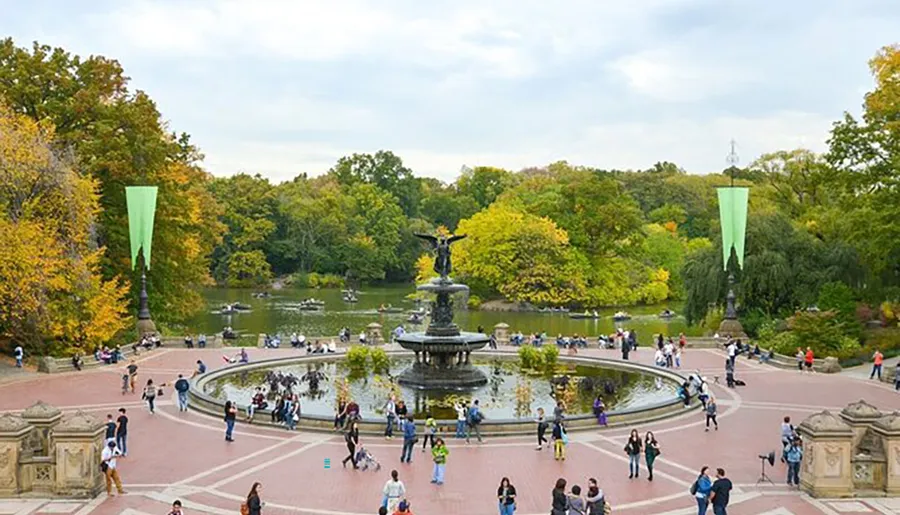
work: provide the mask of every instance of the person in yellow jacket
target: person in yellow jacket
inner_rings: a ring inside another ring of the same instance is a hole
[[[433,449],[435,445],[435,441],[437,430],[437,423],[430,412],[426,414],[425,429],[423,441],[422,452],[424,453],[426,449],[426,443],[430,442],[431,448]]]
[[[442,485],[444,481],[445,468],[447,459],[449,452],[442,438],[437,438],[434,446],[431,451],[434,463],[433,476],[431,483],[439,485]]]

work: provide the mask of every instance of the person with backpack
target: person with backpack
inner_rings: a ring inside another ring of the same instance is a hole
[[[413,417],[411,416],[402,424],[403,440],[403,444],[401,454],[401,463],[406,462],[407,464],[411,463],[413,449],[418,439],[416,432],[416,425]]]
[[[188,411],[188,393],[190,386],[190,384],[188,380],[184,378],[182,374],[179,374],[177,379],[174,384],[174,388],[177,393],[179,411],[184,412]]]
[[[467,418],[466,443],[470,443],[470,435],[473,430],[479,443],[483,442],[479,427],[483,419],[483,415],[480,409],[478,399],[475,399],[472,406],[469,408]]]
[[[787,483],[789,486],[793,484],[800,487],[799,478],[800,465],[802,460],[803,452],[801,447],[799,438],[794,438],[788,445],[784,453],[788,468],[787,473]]]
[[[690,489],[690,492],[696,499],[698,507],[698,515],[706,515],[707,510],[709,503],[709,497],[712,487],[712,482],[707,474],[708,466],[703,466],[698,477],[692,485]]]

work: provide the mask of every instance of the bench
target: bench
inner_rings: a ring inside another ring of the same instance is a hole
[[[38,371],[51,374],[76,371],[72,361],[71,357],[61,358],[56,358],[48,356],[39,357],[38,366]],[[133,343],[122,348],[122,359],[116,363],[112,363],[108,365],[102,361],[96,360],[92,354],[82,357],[83,362],[82,369],[88,369],[106,366],[113,366],[118,365],[123,366],[135,355],[132,349]],[[177,346],[180,342],[183,347],[183,338],[164,337],[161,340],[163,348]],[[152,351],[153,349],[148,350],[141,348],[136,356],[140,356]]]

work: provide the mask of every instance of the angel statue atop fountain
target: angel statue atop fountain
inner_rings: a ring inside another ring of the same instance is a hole
[[[447,236],[437,235],[439,236],[425,234],[415,233],[415,236],[430,242],[435,253],[434,271],[439,274],[442,279],[447,279],[452,269],[450,245],[454,242],[463,239],[467,235],[451,235]]]

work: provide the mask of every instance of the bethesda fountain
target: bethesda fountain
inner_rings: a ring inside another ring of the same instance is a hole
[[[433,302],[431,320],[425,332],[407,333],[395,340],[400,346],[415,353],[415,363],[400,374],[399,383],[422,389],[462,389],[478,387],[487,383],[487,377],[470,363],[470,352],[483,348],[491,339],[483,333],[462,332],[453,321],[453,294],[468,291],[468,286],[453,281],[449,276],[452,268],[450,244],[467,236],[463,235],[438,236],[421,234],[415,234],[420,238],[429,241],[435,255],[434,270],[439,276],[424,284],[418,286],[417,290],[435,294],[436,298]]]

